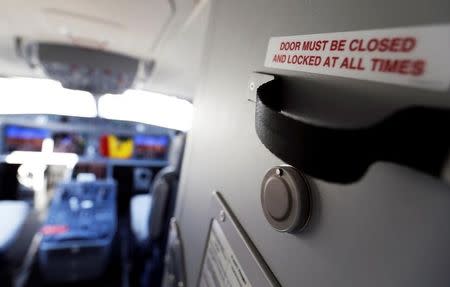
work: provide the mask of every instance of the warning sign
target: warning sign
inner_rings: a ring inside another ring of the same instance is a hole
[[[252,287],[236,256],[219,224],[214,219],[211,229],[207,249],[204,260],[199,286],[202,287]]]
[[[269,41],[265,62],[265,67],[314,73],[375,81],[440,91],[448,90],[450,82],[450,25],[435,25],[430,26],[359,31],[282,37],[272,37]]]

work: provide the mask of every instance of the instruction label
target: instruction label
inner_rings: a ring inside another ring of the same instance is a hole
[[[252,287],[234,252],[231,247],[223,231],[218,223],[214,219],[210,232],[209,239],[201,273],[200,283],[199,287]]]
[[[346,32],[280,37],[272,37],[269,41],[264,67],[329,75],[401,85],[438,91],[448,91],[450,82],[450,24],[439,25]]]

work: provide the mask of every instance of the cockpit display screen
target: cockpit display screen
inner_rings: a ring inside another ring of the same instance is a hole
[[[6,152],[21,151],[42,151],[42,144],[45,139],[50,137],[51,133],[49,130],[44,129],[27,127],[12,125],[6,125],[4,132],[4,140],[5,146],[4,148]]]
[[[104,135],[100,137],[99,150],[101,156],[109,158],[120,159],[131,159],[133,155],[134,143],[132,138],[127,136],[119,136],[110,134],[108,135]]]
[[[72,133],[58,132],[53,134],[54,147],[54,151],[57,152],[70,153],[74,153],[79,155],[83,155],[85,150],[86,144],[86,138],[84,135],[77,133]]]
[[[166,157],[170,141],[169,137],[165,135],[137,135],[134,137],[135,149],[135,158],[140,159],[166,159]]]

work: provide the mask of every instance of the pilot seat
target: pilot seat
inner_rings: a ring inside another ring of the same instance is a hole
[[[157,275],[149,275],[159,277],[162,270],[158,270],[162,265],[162,255],[164,251],[169,223],[173,213],[175,202],[185,143],[185,134],[180,133],[173,138],[170,148],[168,158],[169,164],[155,175],[152,186],[147,194],[136,195],[132,197],[130,204],[130,212],[131,230],[135,243],[135,250],[137,255],[146,257],[147,258],[139,258],[145,260],[150,258],[150,264],[147,264],[147,270],[151,269],[144,274],[152,273]],[[151,278],[153,283],[159,279]]]
[[[2,200],[0,203],[0,278],[1,286],[7,286],[12,283],[12,278],[23,262],[35,233],[37,231],[39,224],[36,214],[29,205],[29,204],[23,201],[13,200]]]

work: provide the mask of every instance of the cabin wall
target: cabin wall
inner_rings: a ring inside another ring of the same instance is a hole
[[[311,178],[313,193],[312,219],[306,231],[295,234],[279,233],[271,228],[264,217],[260,203],[260,184],[266,171],[281,162],[262,145],[255,132],[254,104],[248,101],[248,83],[252,72],[259,71],[282,75],[297,76],[306,98],[304,110],[310,107],[325,116],[336,109],[329,105],[336,101],[349,103],[347,109],[354,112],[351,103],[360,108],[361,117],[379,117],[367,104],[395,103],[406,106],[412,103],[422,103],[439,106],[450,106],[449,92],[434,92],[363,81],[269,69],[263,66],[269,37],[374,29],[450,22],[450,2],[446,0],[414,1],[407,0],[391,1],[352,0],[284,1],[257,0],[251,1],[213,1],[200,81],[194,100],[195,112],[193,127],[189,133],[176,212],[184,245],[188,286],[196,286],[199,274],[209,226],[208,211],[213,190],[220,191],[279,282],[284,287],[313,286],[449,286],[450,243],[450,186],[443,181],[395,164],[379,162],[371,166],[363,178],[357,183],[342,185]],[[343,118],[346,123],[357,121],[358,117]]]

